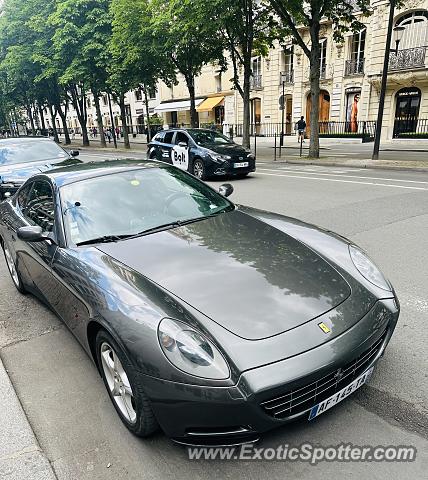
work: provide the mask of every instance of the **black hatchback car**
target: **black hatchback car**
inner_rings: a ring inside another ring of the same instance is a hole
[[[189,172],[201,179],[205,179],[209,177],[229,175],[243,177],[255,171],[255,158],[252,153],[223,135],[216,131],[207,129],[170,129],[159,132],[148,145],[148,158],[170,163],[181,169]]]

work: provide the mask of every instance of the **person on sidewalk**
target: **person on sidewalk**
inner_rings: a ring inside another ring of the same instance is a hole
[[[105,136],[107,137],[109,145],[111,143],[112,137],[112,130],[109,128],[107,128],[105,132]]]
[[[302,115],[299,121],[298,121],[296,125],[298,133],[298,143],[303,142],[304,142],[305,135],[306,123],[303,116]]]

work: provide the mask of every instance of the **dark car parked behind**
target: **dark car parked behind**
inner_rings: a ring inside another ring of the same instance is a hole
[[[82,163],[74,157],[79,156],[79,150],[68,152],[62,148],[52,140],[45,138],[21,137],[17,138],[0,139],[0,201],[4,198],[6,194],[14,194],[22,184],[32,175],[47,171],[55,167],[71,164]]]
[[[171,129],[159,132],[148,145],[148,159],[155,159],[169,163],[181,169],[189,172],[201,179],[205,179],[209,177],[229,175],[243,177],[255,171],[255,157],[250,151],[235,143],[225,136],[215,131],[206,129]]]

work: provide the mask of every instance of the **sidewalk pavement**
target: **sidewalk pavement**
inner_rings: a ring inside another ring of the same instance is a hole
[[[356,148],[356,143],[339,141],[332,139],[322,139],[320,149],[320,158],[311,158],[307,156],[308,150],[308,144],[304,148],[302,157],[297,157],[296,138],[292,137],[285,137],[284,146],[281,157],[277,156],[275,161],[274,156],[273,139],[268,137],[257,137],[257,162],[277,164],[308,165],[363,168],[419,171],[428,173],[428,155],[426,160],[418,159],[387,160],[381,159],[375,161],[370,158],[352,158],[352,150]],[[132,155],[132,152],[147,153],[147,144],[140,139],[139,143],[131,140],[131,149],[125,149],[122,142],[118,142],[118,149],[114,148],[113,144],[107,144],[106,148],[101,147],[96,139],[90,139],[91,147],[82,147],[80,140],[74,139],[67,148],[73,148],[105,152],[116,152],[122,156],[126,154]],[[428,143],[415,145],[409,151],[409,144],[395,144],[390,142],[385,144],[381,151],[395,151],[428,152]],[[350,157],[334,156],[334,147],[342,146],[349,144]],[[254,151],[254,138],[251,138],[251,150]]]
[[[2,362],[0,357],[0,472],[0,478],[6,480],[55,480],[56,476],[48,460],[42,451],[28,421]]]

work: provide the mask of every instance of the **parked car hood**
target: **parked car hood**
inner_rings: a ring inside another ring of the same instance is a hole
[[[351,293],[349,285],[333,266],[312,250],[297,240],[269,225],[238,210],[188,225],[149,235],[114,243],[101,244],[98,248],[103,252],[135,270],[174,294],[231,332],[243,338],[254,340],[270,337],[297,327],[334,308],[345,300]]]
[[[0,165],[0,179],[3,181],[24,181],[31,176],[61,166],[65,166],[69,164],[81,163],[79,160],[66,156],[59,158],[52,159],[36,162],[29,162],[14,164]]]

